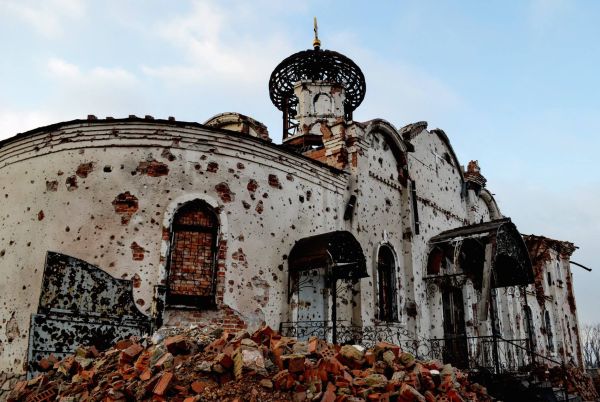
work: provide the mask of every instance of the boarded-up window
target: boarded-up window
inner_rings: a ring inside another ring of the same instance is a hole
[[[216,269],[216,241],[218,230],[218,220],[212,209],[204,203],[198,200],[186,204],[177,211],[173,220],[169,267],[169,273],[167,299],[169,305],[187,305],[199,307],[214,305]]]
[[[381,246],[378,253],[377,268],[378,290],[378,319],[385,322],[397,321],[398,317],[397,308],[396,281],[396,272],[394,255],[389,246]]]

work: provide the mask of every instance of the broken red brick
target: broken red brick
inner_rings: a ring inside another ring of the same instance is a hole
[[[174,374],[171,372],[165,372],[157,383],[153,390],[153,393],[157,395],[161,395],[162,396],[166,392],[170,385],[172,380],[173,380]]]
[[[93,172],[94,165],[93,161],[88,163],[83,163],[79,165],[76,171],[76,175],[82,178],[87,178],[87,177],[92,170]]]
[[[132,242],[130,247],[132,251],[132,259],[135,261],[142,261],[144,258],[144,254],[146,250],[142,247],[136,242]]]
[[[290,355],[287,355],[280,357],[284,367],[287,368],[290,373],[299,373],[304,371],[305,367],[304,362],[305,364],[305,359],[304,355],[294,354]]]
[[[118,341],[117,341],[115,345],[115,348],[119,350],[124,350],[130,346],[134,343],[131,339],[123,339]]]
[[[288,370],[280,370],[272,379],[276,389],[283,390],[287,390],[291,389],[295,382],[294,378],[291,375]]]
[[[177,335],[169,337],[164,340],[164,344],[167,349],[171,354],[175,356],[179,354],[186,354],[190,351],[190,346],[188,343],[187,338],[183,335]]]
[[[274,174],[269,174],[268,179],[269,185],[272,187],[280,189],[282,188],[282,186],[279,181],[278,177]]]
[[[226,203],[232,202],[234,199],[235,193],[233,193],[230,189],[228,184],[224,182],[221,182],[215,186],[215,190],[216,190],[218,195],[223,202]]]
[[[122,350],[121,356],[120,357],[120,361],[124,363],[129,363],[133,362],[133,359],[139,355],[144,349],[144,347],[137,343],[135,343]]]
[[[144,174],[151,177],[157,177],[164,176],[169,174],[169,167],[164,163],[154,160],[149,161],[140,161],[136,170],[139,174]]]
[[[77,181],[77,177],[73,175],[66,178],[65,183],[68,191],[73,191],[77,189],[78,187]]]
[[[207,168],[206,170],[209,172],[214,173],[218,171],[219,165],[217,162],[212,161],[208,163]]]
[[[247,187],[248,190],[251,194],[255,193],[258,187],[258,184],[256,180],[252,179],[251,178],[248,182]]]
[[[121,215],[121,225],[127,225],[133,215],[139,209],[138,200],[136,196],[127,191],[127,192],[119,194],[112,202],[114,208],[116,213]]]

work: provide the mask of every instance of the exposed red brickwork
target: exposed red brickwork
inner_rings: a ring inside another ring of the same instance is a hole
[[[169,277],[169,291],[175,295],[209,297],[213,295],[213,282],[215,274],[214,249],[217,224],[216,219],[210,212],[198,206],[198,208],[187,208],[177,213],[174,223],[174,230]]]
[[[141,287],[141,277],[136,272],[132,278],[131,280],[134,288],[138,288]]]
[[[213,173],[217,172],[219,167],[218,163],[212,161],[208,163],[206,171]]]
[[[223,313],[222,319],[216,319],[217,323],[221,325],[223,329],[227,330],[240,329],[246,329],[247,327],[246,323],[238,316],[236,312],[227,306],[224,306],[220,309]]]
[[[58,181],[56,180],[52,180],[54,181],[46,181],[46,189],[47,191],[56,192],[58,189]]]
[[[282,186],[279,181],[278,177],[274,174],[269,174],[268,179],[269,185],[272,187],[280,189],[282,188]]]
[[[333,137],[333,134],[330,128],[325,124],[321,124],[320,126],[320,130],[322,134],[323,138],[323,140],[327,140]]]
[[[177,158],[176,157],[173,153],[171,153],[169,149],[166,148],[162,151],[161,156],[164,158],[172,162],[173,161]]]
[[[91,171],[93,171],[94,166],[93,162],[88,162],[90,163],[83,163],[79,165],[76,171],[76,175],[82,178],[87,178],[87,177]]]
[[[227,242],[224,240],[220,240],[218,245],[217,268],[216,298],[216,302],[219,307],[223,307],[223,300],[225,288],[226,259],[227,251]]]
[[[250,193],[255,193],[258,187],[258,183],[254,179],[250,179],[247,185],[247,188]]]
[[[77,189],[78,187],[77,181],[77,177],[74,175],[66,178],[65,183],[68,191],[73,191]]]
[[[137,172],[142,173],[140,174],[145,174],[151,177],[158,177],[168,175],[169,171],[169,167],[165,164],[155,160],[150,161],[144,161],[140,162],[137,168]]]
[[[242,262],[246,262],[246,256],[242,249],[240,248],[232,254],[232,260]]]
[[[232,192],[229,187],[227,183],[223,182],[221,183],[220,183],[215,186],[215,190],[217,191],[218,195],[224,203],[228,203],[233,201],[235,193]]]
[[[248,181],[247,188],[250,194],[251,199],[255,200],[255,193],[257,189],[259,186],[256,180],[252,179],[251,179]]]
[[[182,310],[175,312],[170,312],[170,316],[167,325],[173,325],[178,326],[183,325],[194,324],[203,327],[213,324],[229,331],[242,330],[247,329],[247,325],[237,313],[227,305],[221,304],[218,310]]]
[[[138,200],[136,196],[127,191],[127,192],[119,194],[113,201],[112,204],[115,208],[115,212],[121,215],[121,225],[127,225],[133,215],[139,209]]]
[[[145,249],[139,245],[134,241],[131,245],[130,247],[132,251],[132,259],[135,261],[142,261],[144,258]]]
[[[255,209],[258,214],[262,214],[262,213],[264,209],[264,205],[262,200],[260,200],[257,204]]]

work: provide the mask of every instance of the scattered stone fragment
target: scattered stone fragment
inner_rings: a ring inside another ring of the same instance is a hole
[[[185,402],[208,401],[271,401],[368,402],[377,401],[420,402],[459,401],[487,402],[494,400],[487,395],[485,388],[470,382],[467,375],[451,366],[434,361],[424,362],[405,352],[397,345],[381,343],[368,350],[356,345],[332,345],[324,340],[315,338],[305,341],[284,337],[266,326],[251,334],[245,332],[231,333],[209,326],[204,328],[162,328],[151,336],[144,339],[127,339],[117,342],[113,348],[100,352],[94,348],[79,348],[76,353],[59,361],[51,355],[41,359],[37,365],[43,373],[32,380],[13,383],[7,400],[11,402],[24,401],[168,401]]]

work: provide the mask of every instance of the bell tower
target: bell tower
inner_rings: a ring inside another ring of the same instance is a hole
[[[269,83],[270,98],[275,106],[282,111],[283,131],[283,144],[310,156],[317,150],[331,151],[330,145],[342,151],[345,129],[352,121],[352,113],[364,99],[366,88],[364,76],[360,69],[352,60],[337,52],[321,49],[321,42],[318,36],[318,29],[315,17],[313,48],[296,53],[283,60],[272,72]]]

